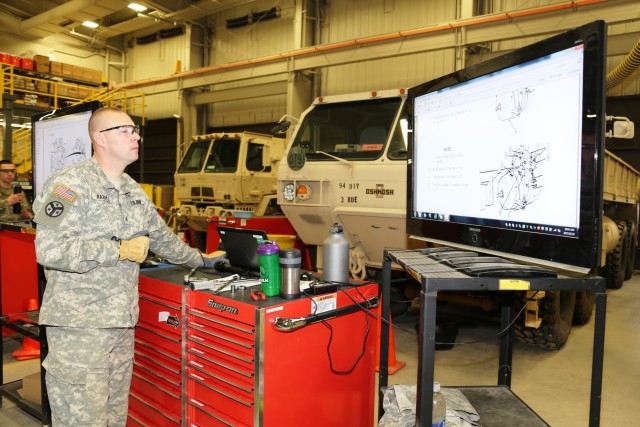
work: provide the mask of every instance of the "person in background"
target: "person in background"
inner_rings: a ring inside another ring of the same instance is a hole
[[[93,157],[58,170],[49,178],[34,202],[36,229],[36,253],[38,262],[44,266],[47,281],[38,321],[46,327],[48,354],[43,362],[46,373],[46,384],[54,427],[93,426],[124,427],[127,421],[128,401],[134,354],[134,326],[138,320],[138,286],[139,264],[145,260],[149,250],[175,264],[185,264],[192,268],[211,268],[223,258],[204,255],[183,242],[164,222],[140,186],[123,170],[138,158],[140,136],[138,127],[125,112],[114,108],[101,108],[92,113],[88,126],[93,149]]]
[[[14,184],[16,177],[16,167],[12,161],[8,160],[0,160],[0,222],[11,222],[29,220],[33,217],[31,209],[31,204],[22,190],[15,192],[16,188]],[[14,214],[14,205],[19,205],[20,211]]]

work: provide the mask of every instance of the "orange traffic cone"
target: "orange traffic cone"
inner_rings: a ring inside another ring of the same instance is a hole
[[[393,325],[391,317],[391,313],[389,313],[389,338],[388,361],[388,373],[390,376],[405,366],[406,362],[397,360],[396,357],[395,344],[393,332]],[[380,364],[380,352],[381,322],[382,322],[381,318],[378,318],[377,338],[376,355],[376,371],[379,372]]]
[[[36,358],[40,358],[40,344],[37,340],[24,336],[23,341],[21,348],[13,352],[12,355],[18,360],[24,360]],[[32,311],[38,309],[38,304],[36,299],[30,299],[28,303],[27,311]]]

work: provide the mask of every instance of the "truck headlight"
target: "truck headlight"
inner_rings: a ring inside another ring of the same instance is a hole
[[[294,200],[295,196],[295,190],[294,185],[293,183],[289,183],[284,186],[283,191],[283,197],[286,201],[291,202]]]

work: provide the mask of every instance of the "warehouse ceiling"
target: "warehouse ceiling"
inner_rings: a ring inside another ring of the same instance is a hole
[[[250,3],[255,0],[163,0],[135,1],[147,8],[144,12],[137,12],[127,7],[132,1],[118,0],[1,0],[0,5],[0,31],[18,34],[27,39],[37,39],[60,33],[77,33],[94,38],[104,40],[114,37],[131,33],[141,35],[195,21],[199,19],[239,5]],[[86,21],[94,22],[99,25],[93,30],[82,25]]]

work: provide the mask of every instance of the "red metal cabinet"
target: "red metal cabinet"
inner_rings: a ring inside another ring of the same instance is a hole
[[[23,312],[34,309],[29,305],[33,302],[38,303],[38,267],[36,259],[34,240],[35,240],[35,228],[3,223],[0,226],[0,310],[2,315]],[[3,327],[3,335],[14,333]]]
[[[273,297],[263,301],[252,301],[248,291],[224,291],[217,296],[207,291],[184,291],[183,281],[189,269],[177,267],[143,273],[140,278],[140,321],[136,327],[135,358],[130,400],[128,427],[292,426],[343,427],[369,426],[374,425],[376,317],[361,310],[334,317],[324,322],[313,323],[291,332],[284,332],[273,326],[277,317],[299,318],[321,311],[355,305],[378,295],[378,285],[372,284],[350,287],[325,295],[289,300]]]
[[[375,359],[376,322],[373,316],[362,311],[336,317],[324,323],[315,323],[291,332],[283,332],[273,327],[276,317],[305,317],[321,306],[338,308],[354,304],[352,298],[360,303],[378,294],[377,285],[366,285],[316,297],[316,302],[306,297],[292,301],[276,298],[255,302],[250,299],[247,291],[227,292],[217,295],[202,291],[189,292],[187,299],[187,336],[186,397],[188,426],[216,425],[257,426],[372,426],[374,421]]]
[[[171,283],[141,275],[139,283],[139,295],[140,319],[135,331],[134,364],[129,403],[129,415],[128,426],[176,427],[183,425],[183,411],[182,398],[183,394],[182,321],[182,287]]]

